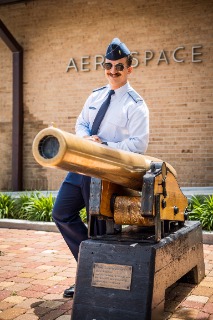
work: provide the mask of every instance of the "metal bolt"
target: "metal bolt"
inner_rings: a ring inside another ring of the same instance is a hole
[[[177,215],[175,214],[179,213],[179,208],[176,206],[174,206],[174,214]]]

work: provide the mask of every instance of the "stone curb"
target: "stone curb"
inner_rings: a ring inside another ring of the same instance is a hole
[[[0,228],[18,229],[33,230],[40,231],[55,232],[59,232],[54,222],[41,222],[24,220],[14,219],[0,219]]]
[[[32,221],[13,219],[0,219],[0,228],[16,229],[29,230],[43,231],[52,232],[59,232],[54,222],[42,222]],[[213,245],[213,232],[203,231],[203,243]]]
[[[206,231],[203,231],[203,242],[204,244],[208,244],[213,245],[213,231],[208,231],[210,232]]]

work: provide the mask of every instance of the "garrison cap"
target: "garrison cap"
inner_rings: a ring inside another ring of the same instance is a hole
[[[114,38],[110,44],[109,45],[106,52],[105,58],[109,59],[110,60],[117,60],[127,56],[130,54],[130,50],[127,48],[125,44],[121,42],[119,38]]]

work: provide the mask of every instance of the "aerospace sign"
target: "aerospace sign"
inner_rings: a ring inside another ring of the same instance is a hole
[[[201,45],[194,45],[187,49],[185,46],[179,46],[172,50],[171,51],[165,50],[156,51],[152,50],[146,50],[141,53],[136,51],[132,51],[133,59],[133,67],[136,68],[142,63],[143,65],[147,66],[153,63],[159,65],[165,64],[169,65],[172,60],[176,63],[192,62],[193,63],[201,63],[202,50],[203,46]],[[104,55],[98,54],[94,56],[85,55],[78,58],[72,58],[70,59],[66,69],[66,72],[73,70],[77,72],[80,71],[87,72],[93,70],[98,70],[103,68],[102,64],[104,61]]]

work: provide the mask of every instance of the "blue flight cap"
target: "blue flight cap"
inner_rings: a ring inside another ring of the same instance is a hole
[[[106,52],[105,58],[109,59],[110,60],[117,60],[127,56],[131,53],[124,43],[121,42],[119,38],[114,38],[110,44],[109,45]]]

